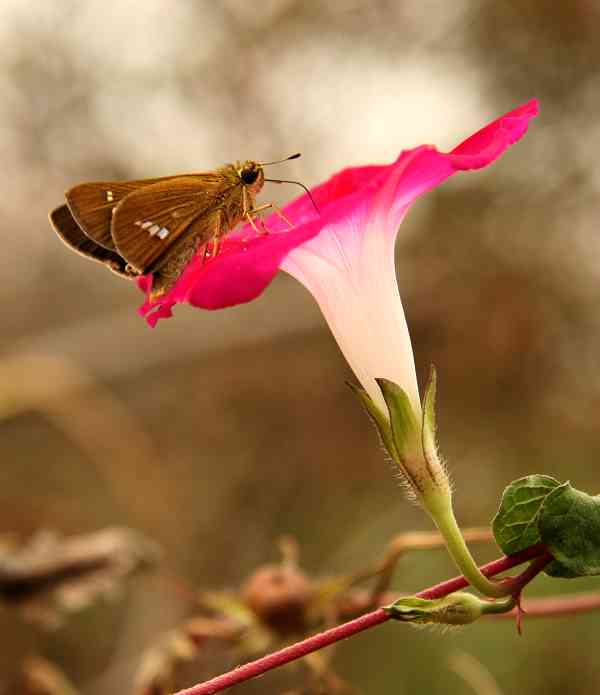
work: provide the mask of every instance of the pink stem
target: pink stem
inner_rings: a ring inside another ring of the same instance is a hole
[[[213,695],[235,685],[263,674],[268,671],[300,658],[342,640],[390,620],[390,616],[384,609],[380,608],[348,622],[325,631],[239,667],[205,682],[180,691],[175,695]],[[547,552],[542,544],[537,544],[511,556],[506,556],[486,564],[480,568],[484,575],[491,576],[501,573],[530,560],[547,556]],[[440,598],[468,586],[468,582],[461,576],[442,582],[415,595],[421,598],[431,599]],[[520,576],[526,575],[527,570]]]
[[[524,603],[522,610],[528,618],[535,617],[553,617],[568,616],[600,609],[600,592],[590,592],[561,596],[557,596],[531,599]],[[516,608],[512,612],[488,616],[492,619],[515,619]]]
[[[547,550],[531,562],[529,566],[520,574],[515,577],[510,578],[506,580],[507,584],[511,587],[513,597],[520,599],[520,594],[524,587],[536,577],[553,559],[552,555]]]

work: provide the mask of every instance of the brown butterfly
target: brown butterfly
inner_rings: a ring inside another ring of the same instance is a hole
[[[229,164],[208,172],[133,181],[82,183],[68,190],[65,195],[67,203],[50,212],[50,221],[61,240],[79,254],[106,265],[116,274],[130,278],[153,273],[153,296],[159,296],[172,287],[189,261],[202,245],[211,245],[211,255],[217,255],[221,238],[244,219],[259,233],[267,231],[257,227],[253,217],[271,207],[292,227],[291,222],[271,203],[255,206],[256,197],[266,181],[288,183],[283,180],[265,179],[263,167],[277,162],[262,163],[248,160]],[[296,153],[280,162],[300,157]]]

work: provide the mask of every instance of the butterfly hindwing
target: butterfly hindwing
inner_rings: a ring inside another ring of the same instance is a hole
[[[132,278],[132,274],[126,271],[127,262],[115,252],[101,246],[85,235],[73,217],[67,205],[62,205],[51,212],[49,216],[52,225],[59,238],[71,249],[85,257],[105,265],[115,273],[123,277]]]
[[[214,213],[222,206],[222,194],[227,190],[231,196],[231,185],[224,178],[211,173],[178,177],[141,188],[125,197],[117,206],[112,217],[111,234],[118,252],[139,272],[144,273],[155,270],[166,251],[185,235],[193,234],[199,245],[216,234],[210,223]]]

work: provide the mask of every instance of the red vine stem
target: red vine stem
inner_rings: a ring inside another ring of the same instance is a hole
[[[582,613],[586,613],[595,610],[600,610],[600,593],[596,592],[582,593],[531,599],[523,604],[523,611],[528,618],[539,617],[560,617],[571,616]],[[498,619],[515,618],[516,609],[511,612],[489,616],[490,619]]]
[[[380,608],[348,622],[325,631],[239,667],[205,682],[180,691],[175,695],[213,695],[232,686],[259,676],[268,671],[291,662],[330,645],[390,620],[390,616],[384,609]],[[485,576],[494,576],[530,560],[539,559],[534,568],[530,568],[512,580],[516,592],[520,589],[552,559],[542,544],[538,544],[512,555],[500,558],[479,568]],[[443,582],[420,592],[416,596],[422,598],[431,599],[440,598],[468,586],[468,582],[461,576]]]

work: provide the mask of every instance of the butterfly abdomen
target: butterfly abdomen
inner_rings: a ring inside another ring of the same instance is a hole
[[[153,272],[152,298],[156,298],[168,291],[175,283],[181,275],[183,271],[198,249],[200,239],[188,236],[181,239],[171,254],[166,258],[164,263]]]

